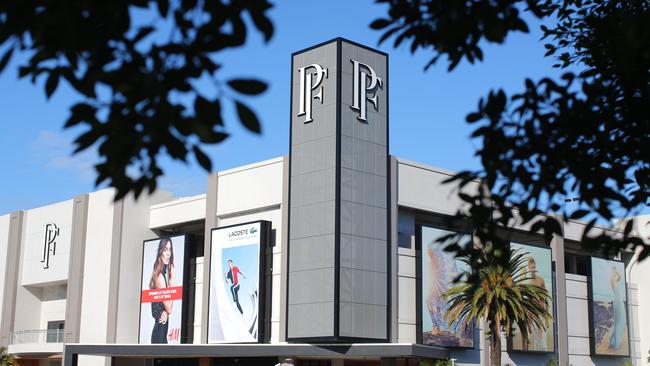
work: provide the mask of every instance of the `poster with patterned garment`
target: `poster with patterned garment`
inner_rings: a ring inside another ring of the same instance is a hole
[[[466,327],[457,323],[449,324],[445,319],[445,314],[450,306],[443,300],[442,295],[445,291],[454,286],[454,280],[462,271],[467,269],[467,265],[458,259],[451,253],[444,251],[444,244],[438,243],[437,239],[453,233],[453,232],[421,225],[421,243],[422,253],[421,257],[422,279],[422,344],[449,347],[473,348],[474,344],[473,339],[474,328],[473,323]]]

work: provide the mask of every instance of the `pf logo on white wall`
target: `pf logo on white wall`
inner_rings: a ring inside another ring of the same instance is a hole
[[[353,64],[353,100],[350,108],[359,112],[358,120],[367,121],[367,101],[371,102],[376,110],[378,110],[378,103],[377,99],[378,89],[382,88],[383,84],[382,79],[378,77],[375,71],[370,65],[352,59],[350,60]]]
[[[56,240],[60,233],[60,229],[55,223],[45,224],[43,251],[41,263],[44,263],[44,270],[49,268],[50,255],[54,256],[56,253]]]
[[[328,75],[328,69],[323,67],[318,64],[311,64],[298,69],[300,82],[299,93],[299,111],[297,116],[305,115],[305,123],[313,121],[312,114],[312,103],[313,99],[318,99],[322,105],[323,101],[323,87],[320,85],[325,77],[326,79]],[[317,89],[318,91],[314,94]]]

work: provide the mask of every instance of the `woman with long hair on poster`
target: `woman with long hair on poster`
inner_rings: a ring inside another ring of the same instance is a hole
[[[171,287],[174,273],[174,259],[172,243],[170,239],[166,238],[160,240],[157,251],[157,256],[154,265],[149,285],[150,289],[158,289]],[[152,311],[152,315],[154,319],[154,324],[151,336],[151,344],[167,344],[167,340],[168,320],[173,308],[173,300],[167,300],[169,301],[151,302]]]
[[[609,347],[614,350],[619,350],[622,344],[627,323],[624,300],[623,294],[620,293],[620,288],[617,283],[621,280],[621,276],[613,265],[610,280],[610,284],[614,297],[612,301],[613,312],[614,318],[614,322],[610,339]]]

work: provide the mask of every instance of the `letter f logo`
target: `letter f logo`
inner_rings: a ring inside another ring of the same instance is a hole
[[[318,99],[322,105],[323,101],[323,87],[321,87],[315,95],[313,91],[319,88],[323,78],[327,78],[328,69],[324,68],[317,64],[311,64],[298,69],[300,77],[299,100],[299,112],[297,116],[305,115],[305,119],[304,124],[313,121],[312,116],[312,99]],[[314,72],[308,72],[309,69],[314,69]]]
[[[350,59],[353,64],[353,100],[351,108],[360,112],[357,119],[363,121],[367,121],[367,101],[370,101],[374,106],[376,111],[378,108],[377,93],[379,88],[382,88],[382,79],[378,77],[374,69],[369,65]],[[362,67],[369,71],[367,72],[360,67]]]

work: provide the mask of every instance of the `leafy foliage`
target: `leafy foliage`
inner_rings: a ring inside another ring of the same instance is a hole
[[[13,365],[13,357],[7,353],[7,349],[4,347],[0,347],[0,366],[8,366]]]
[[[477,125],[471,137],[479,140],[482,170],[461,172],[452,179],[464,188],[479,181],[481,186],[475,193],[464,193],[460,197],[469,205],[457,214],[472,221],[482,242],[498,242],[498,227],[508,227],[517,219],[521,225],[529,225],[533,233],[543,230],[547,238],[562,231],[559,219],[541,215],[551,211],[566,221],[573,219],[590,220],[583,233],[583,245],[609,254],[621,249],[641,248],[640,260],[650,254],[650,244],[632,234],[632,222],[628,222],[621,234],[615,236],[594,230],[597,222],[609,222],[616,217],[634,215],[650,203],[650,154],[647,146],[650,139],[650,49],[650,3],[642,0],[506,0],[495,2],[470,2],[435,0],[376,0],[389,5],[388,17],[373,21],[370,27],[385,30],[379,42],[395,37],[394,46],[408,41],[413,52],[419,49],[429,50],[434,54],[427,68],[447,55],[450,71],[464,58],[471,63],[483,59],[480,41],[503,43],[509,32],[528,32],[528,27],[521,16],[521,9],[544,21],[543,30],[547,57],[556,58],[558,68],[580,68],[582,72],[566,72],[561,79],[543,78],[539,81],[525,80],[523,92],[509,96],[502,90],[493,90],[478,102],[477,109],[467,115],[466,122]],[[577,209],[563,204],[565,200],[577,197]],[[456,245],[453,249],[462,255],[473,251]]]
[[[235,104],[239,119],[247,129],[255,133],[261,133],[260,124],[255,114],[239,97],[262,94],[268,86],[262,81],[246,78],[223,81],[219,79],[221,65],[214,60],[220,51],[244,45],[250,28],[245,18],[269,41],[273,34],[273,26],[267,14],[271,4],[265,0],[178,0],[56,1],[23,0],[0,2],[0,49],[6,50],[0,58],[0,73],[17,50],[27,55],[28,59],[19,69],[19,77],[30,77],[32,81],[43,78],[45,93],[49,99],[63,80],[81,95],[81,100],[71,108],[65,128],[81,125],[86,129],[76,140],[76,152],[95,146],[102,160],[96,165],[98,185],[105,181],[117,189],[116,200],[131,192],[137,197],[145,188],[152,192],[163,171],[157,162],[160,156],[166,154],[175,159],[187,161],[190,151],[204,169],[211,170],[211,159],[202,151],[201,144],[217,144],[229,137],[222,116],[222,102],[228,98]],[[201,78],[211,78],[219,90],[217,97],[208,97],[205,92],[194,88],[192,83]],[[150,20],[140,25],[134,15],[143,11]]]
[[[501,248],[488,244],[479,251],[478,270],[474,272],[470,269],[461,275],[461,279],[477,278],[475,280],[462,282],[443,293],[442,298],[449,302],[449,308],[445,315],[446,321],[450,324],[459,324],[467,328],[473,321],[486,320],[489,329],[491,365],[501,365],[501,333],[502,329],[509,336],[516,325],[522,334],[523,339],[528,339],[530,328],[545,329],[551,322],[551,315],[547,306],[551,296],[546,289],[526,282],[530,275],[525,265],[527,253],[517,250],[513,251],[508,246]],[[462,258],[469,265],[469,258]]]

